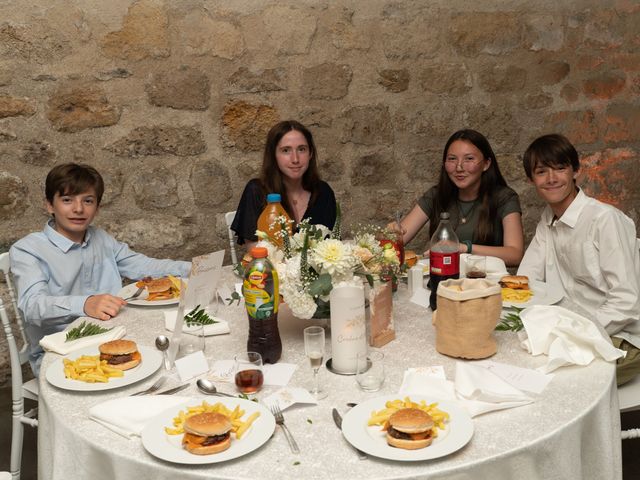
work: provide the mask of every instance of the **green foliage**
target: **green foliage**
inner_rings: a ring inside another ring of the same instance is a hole
[[[341,240],[341,223],[342,219],[341,208],[339,203],[336,203],[336,220],[334,226],[334,227],[331,233],[330,238],[333,239]]]
[[[112,330],[112,328],[105,328],[95,324],[83,321],[80,325],[68,331],[66,335],[65,342],[70,341],[76,340],[80,338],[101,334]]]
[[[329,295],[331,291],[332,287],[331,278],[330,274],[325,273],[318,276],[309,286],[309,292],[313,297],[317,297]]]
[[[512,306],[512,307],[507,308],[514,311],[507,313],[505,317],[501,318],[501,322],[496,326],[495,331],[510,331],[517,332],[523,329],[524,326],[520,317],[520,312],[525,309],[521,308]]]
[[[202,325],[209,325],[214,324],[219,322],[210,317],[204,310],[200,308],[200,305],[197,305],[192,311],[187,314],[184,318],[186,322],[187,326]]]
[[[228,303],[226,304],[231,305],[235,302],[237,302],[237,305],[239,305],[242,298],[240,294],[237,293],[239,292],[233,291],[230,297],[225,299]]]

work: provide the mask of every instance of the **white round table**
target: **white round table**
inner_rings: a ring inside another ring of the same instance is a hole
[[[147,453],[138,437],[128,440],[89,419],[89,409],[100,402],[126,395],[150,385],[162,371],[137,384],[103,392],[71,392],[52,387],[41,375],[40,384],[38,447],[40,480],[83,478],[94,480],[131,479],[281,479],[285,478],[406,479],[412,478],[447,479],[616,479],[622,477],[620,426],[614,365],[598,360],[586,367],[568,367],[557,370],[554,378],[535,402],[525,406],[490,413],[473,418],[475,432],[470,442],[461,450],[442,458],[420,462],[397,462],[375,458],[361,461],[333,423],[331,409],[336,406],[344,415],[347,402],[361,402],[379,395],[397,393],[407,367],[443,365],[448,378],[453,378],[456,360],[435,352],[431,312],[409,302],[405,284],[394,297],[394,319],[397,338],[382,348],[385,355],[386,380],[380,392],[367,394],[358,389],[354,377],[335,375],[322,368],[321,381],[330,394],[316,406],[296,405],[285,411],[286,422],[300,446],[301,453],[293,456],[280,428],[264,446],[245,456],[228,462],[199,466],[174,464],[160,460]],[[220,315],[230,322],[231,334],[206,338],[206,354],[209,360],[230,359],[234,353],[245,350],[248,327],[244,305],[221,308]],[[302,329],[313,323],[281,315],[280,325],[283,348],[281,361],[300,365],[291,379],[290,385],[310,386],[312,374],[304,353]],[[127,307],[110,323],[126,325],[128,336],[140,344],[152,346],[156,335],[165,332],[162,312],[153,308]],[[532,357],[519,346],[516,335],[509,332],[497,333],[498,351],[492,360],[535,369],[545,362],[545,357]],[[58,356],[46,353],[42,366],[43,373]],[[230,287],[238,280],[225,268],[225,283]],[[179,394],[201,398],[194,385]]]

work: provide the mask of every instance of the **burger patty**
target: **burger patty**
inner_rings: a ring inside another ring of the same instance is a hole
[[[405,440],[412,440],[425,439],[430,437],[432,431],[428,430],[428,431],[416,434],[411,434],[403,432],[397,430],[390,426],[387,432],[391,437],[398,439]],[[420,437],[422,438],[415,438]]]
[[[132,354],[116,355],[104,355],[104,354],[100,356],[101,361],[102,360],[108,360],[106,361],[110,364],[115,365],[126,363],[132,360]]]
[[[207,446],[219,443],[225,440],[231,435],[228,431],[227,433],[219,435],[212,436],[208,436],[201,445],[203,446]]]

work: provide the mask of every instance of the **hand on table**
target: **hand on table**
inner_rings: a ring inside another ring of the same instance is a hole
[[[121,298],[108,294],[102,294],[98,295],[93,295],[87,298],[84,307],[84,311],[86,315],[102,320],[109,320],[117,314],[123,306],[127,304],[127,302]]]
[[[393,232],[399,235],[403,235],[407,232],[406,228],[402,227],[403,226],[396,221],[394,221],[387,224],[386,228],[392,232]]]

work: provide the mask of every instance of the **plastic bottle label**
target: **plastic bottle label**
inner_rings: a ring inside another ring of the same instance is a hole
[[[273,294],[267,291],[267,281],[269,274],[261,271],[254,266],[247,274],[243,283],[243,291],[247,313],[252,318],[260,320],[266,319],[277,313],[278,307],[278,301],[273,296]],[[277,282],[275,275],[272,281]],[[278,285],[273,285],[276,289]]]
[[[438,252],[430,251],[430,274],[442,276],[454,275],[459,273],[459,252]]]

